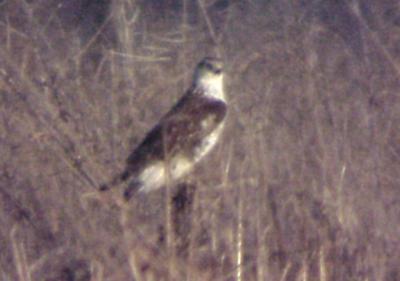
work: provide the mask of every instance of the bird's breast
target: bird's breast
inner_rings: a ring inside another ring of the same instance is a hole
[[[206,155],[210,152],[217,142],[224,126],[224,122],[223,122],[217,126],[211,133],[202,140],[200,144],[195,150],[195,162],[199,161]]]

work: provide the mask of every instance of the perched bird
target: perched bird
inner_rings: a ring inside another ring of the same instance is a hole
[[[205,57],[197,66],[194,73],[192,85],[189,89],[172,108],[146,136],[133,152],[129,156],[126,161],[125,170],[114,178],[109,184],[101,186],[100,190],[106,190],[110,187],[126,182],[130,183],[124,192],[124,199],[129,200],[136,191],[146,192],[160,188],[170,180],[176,180],[187,174],[215,145],[221,134],[227,112],[227,107],[223,85],[223,73],[222,62],[219,58]]]

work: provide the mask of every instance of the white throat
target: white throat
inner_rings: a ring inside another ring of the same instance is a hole
[[[201,79],[197,82],[197,86],[201,88],[204,92],[205,95],[207,96],[225,101],[225,96],[223,88],[223,79],[222,75],[214,78],[207,78]]]

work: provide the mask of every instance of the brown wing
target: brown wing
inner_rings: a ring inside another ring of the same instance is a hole
[[[184,96],[161,120],[147,135],[140,145],[131,153],[127,160],[127,167],[125,173],[126,178],[135,173],[149,162],[157,160],[162,160],[172,156],[178,151],[184,153],[188,157],[193,157],[193,147],[200,143],[204,137],[211,133],[223,120],[226,116],[227,110],[226,104],[222,101],[194,94]]]

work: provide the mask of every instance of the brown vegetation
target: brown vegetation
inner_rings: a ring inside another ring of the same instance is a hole
[[[400,7],[396,0],[317,1],[265,0],[98,1],[2,0],[0,8],[0,279],[25,281],[146,280],[400,280],[400,82]],[[137,196],[126,206],[117,205],[122,190],[114,190],[105,196],[98,196],[97,187],[120,171],[129,152],[189,85],[193,68],[198,60],[209,54],[219,54],[226,63],[226,87],[230,103],[229,120],[222,140],[214,151],[185,182],[172,184],[167,189]]]

